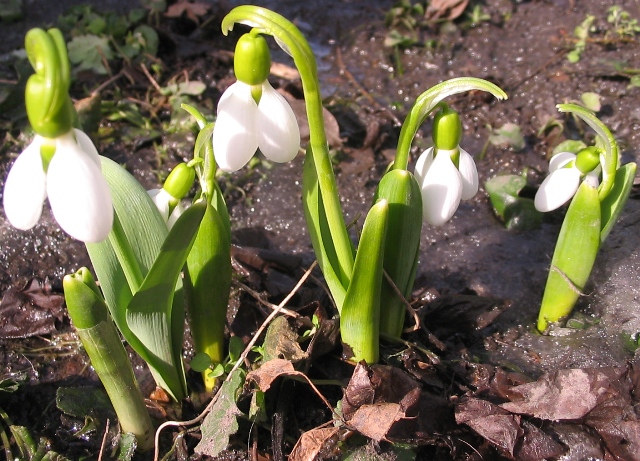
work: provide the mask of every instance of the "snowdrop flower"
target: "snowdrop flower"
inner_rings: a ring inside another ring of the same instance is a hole
[[[184,163],[179,163],[171,172],[168,176],[162,188],[149,190],[148,193],[152,200],[155,204],[169,229],[171,229],[181,214],[185,211],[185,207],[181,204],[181,199],[186,196],[193,184],[195,177],[195,171],[193,167]]]
[[[62,229],[73,237],[84,242],[99,242],[106,238],[111,229],[113,221],[113,206],[109,187],[102,173],[99,155],[90,138],[80,130],[74,129],[64,134],[51,139],[36,135],[33,141],[17,158],[10,171],[5,184],[3,202],[5,213],[10,223],[15,227],[22,230],[31,229],[40,220],[44,200],[48,197],[53,214]]]
[[[546,212],[559,208],[575,195],[582,180],[593,187],[598,187],[601,168],[599,162],[599,150],[594,147],[589,147],[580,151],[577,155],[569,152],[561,152],[552,157],[549,164],[550,173],[541,184],[536,194],[534,201],[535,208],[539,211]]]
[[[235,74],[238,80],[225,91],[218,104],[217,118],[213,133],[213,148],[216,161],[221,170],[232,173],[247,164],[258,148],[269,160],[281,163],[290,161],[297,155],[300,145],[300,132],[295,115],[285,98],[274,89],[267,80],[270,67],[270,55],[265,39],[255,33],[248,33],[241,37],[237,44],[234,65]]]
[[[433,132],[434,147],[428,149],[422,153],[416,164],[415,175],[421,188],[423,200],[423,219],[431,225],[440,226],[449,221],[457,209],[461,200],[467,200],[475,196],[478,190],[478,175],[475,163],[471,155],[459,147],[462,129],[458,114],[444,105],[443,110],[438,113],[434,119]]]

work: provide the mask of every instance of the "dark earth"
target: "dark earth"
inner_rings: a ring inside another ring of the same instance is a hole
[[[348,417],[356,408],[342,409],[350,427],[324,436],[318,458],[339,459],[358,447],[351,459],[488,460],[640,460],[640,362],[635,358],[633,340],[640,331],[640,203],[637,188],[601,251],[588,286],[573,315],[585,328],[563,328],[546,337],[536,333],[534,325],[564,208],[545,215],[540,226],[527,230],[507,230],[494,212],[483,186],[474,199],[462,203],[452,221],[439,228],[424,227],[419,270],[412,302],[423,328],[405,335],[406,345],[383,342],[383,365],[367,368],[342,362],[339,343],[331,343],[324,354],[311,354],[303,368],[312,379],[337,380],[343,385],[318,387],[333,406],[343,397],[353,403],[362,388],[372,390],[376,398],[359,404],[401,403],[404,417],[377,436]],[[382,0],[274,1],[256,2],[292,19],[310,41],[318,59],[325,104],[337,126],[333,129],[337,176],[346,220],[360,227],[382,173],[392,157],[402,121],[416,96],[435,84],[453,77],[472,76],[490,80],[505,90],[510,98],[501,102],[477,93],[453,97],[449,102],[461,115],[465,134],[461,145],[476,158],[481,184],[499,174],[525,174],[532,191],[543,181],[552,149],[564,139],[594,140],[592,131],[556,110],[557,103],[580,101],[585,92],[600,95],[599,117],[611,130],[619,143],[623,163],[640,160],[640,89],[632,78],[640,72],[640,51],[636,35],[617,36],[607,21],[608,9],[615,5],[640,20],[639,1],[510,1],[470,2],[467,13],[477,4],[488,17],[474,25],[466,14],[449,21],[450,9],[427,10],[432,20],[416,29],[418,45],[396,50],[383,44],[390,29],[384,18],[395,2]],[[0,380],[12,379],[20,384],[15,392],[0,392],[0,406],[15,425],[26,426],[35,438],[46,437],[54,450],[72,459],[110,459],[112,448],[102,446],[105,420],[96,416],[92,429],[82,433],[83,419],[66,415],[56,408],[56,388],[99,385],[66,317],[61,289],[62,276],[90,263],[83,246],[60,230],[46,207],[42,221],[31,232],[16,231],[0,213],[0,345]],[[222,179],[232,218],[237,276],[228,317],[230,333],[248,342],[268,313],[240,282],[272,302],[279,303],[314,260],[301,206],[302,155],[288,165],[259,165]],[[332,420],[331,413],[304,383],[287,380],[269,392],[268,421],[253,431],[248,421],[241,424],[227,451],[216,458],[193,452],[201,433],[164,430],[160,455],[175,459],[284,459],[302,434]],[[225,37],[219,31],[220,20],[237,2],[200,1],[210,8],[199,20],[162,17],[157,26],[161,41],[158,57],[164,69],[162,87],[176,75],[207,84],[197,102],[212,112],[220,95],[234,81],[231,55],[237,36]],[[194,134],[186,129],[172,134],[95,137],[100,153],[125,165],[148,190],[173,166],[192,155]],[[10,58],[31,27],[48,27],[74,4],[92,4],[97,11],[124,13],[140,5],[123,0],[67,1],[25,0],[22,19],[0,24],[0,82],[8,86],[19,80]],[[141,70],[132,65],[126,76],[103,85],[109,76],[78,74],[71,95],[79,101],[100,85],[102,100],[152,100],[154,88]],[[14,111],[1,112],[0,186],[28,138],[20,134],[26,120]],[[334,315],[318,273],[286,306],[305,316],[321,311]],[[207,397],[198,391],[197,376],[193,375],[194,396],[178,410],[150,399],[158,423],[173,418],[190,419],[202,410]],[[574,30],[589,15],[596,17],[579,62],[570,63],[566,55],[577,45]],[[170,118],[168,105],[156,99],[140,108],[156,131]],[[493,131],[509,123],[519,126],[524,146],[488,142]],[[300,81],[278,74],[270,80],[281,89],[299,98]],[[154,384],[137,358],[133,357],[145,396],[152,394]],[[431,140],[428,122],[415,142],[414,161]],[[94,132],[126,130],[126,123],[102,119]],[[272,43],[273,60],[292,67],[288,57]],[[562,122],[562,127],[543,129],[552,118]],[[136,454],[133,459],[152,459],[150,454]]]

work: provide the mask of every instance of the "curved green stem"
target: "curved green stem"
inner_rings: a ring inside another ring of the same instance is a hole
[[[605,151],[600,157],[600,162],[602,166],[602,182],[598,188],[598,196],[601,201],[610,193],[613,187],[619,161],[618,156],[618,147],[614,137],[607,127],[597,118],[593,112],[581,106],[574,104],[559,104],[555,107],[561,112],[568,112],[576,115],[588,124],[596,133],[600,139]]]
[[[430,113],[438,107],[439,103],[447,97],[452,95],[474,90],[486,91],[492,94],[498,99],[507,99],[507,95],[503,90],[493,83],[481,79],[470,77],[461,77],[448,80],[434,86],[420,95],[416,100],[405,120],[401,129],[395,161],[392,167],[394,169],[407,169],[411,145],[414,138],[418,130]]]
[[[70,65],[68,60],[64,38],[58,29],[51,29],[47,31],[36,28],[29,31],[25,38],[25,48],[30,62],[36,73],[28,79],[25,91],[25,99],[28,117],[35,132],[45,137],[54,138],[69,131],[73,126],[74,113],[73,106],[68,94],[70,83]]]
[[[318,238],[314,238],[315,231],[311,231],[314,248],[324,272],[328,263],[337,275],[345,290],[353,271],[354,253],[342,212],[330,156],[324,124],[323,109],[316,63],[311,47],[297,27],[280,15],[264,8],[246,5],[234,8],[222,21],[222,30],[226,35],[237,22],[257,29],[261,33],[273,36],[281,47],[292,57],[301,77],[310,131],[310,139],[305,161],[305,169],[309,168],[313,169],[314,175],[304,175],[308,181],[303,181],[304,196],[314,195],[313,189],[318,188],[320,196],[316,203],[320,204],[320,209],[307,210],[307,220],[312,219],[308,226],[323,234],[328,231],[330,235],[322,235]],[[305,207],[309,206],[306,199]],[[321,254],[329,256],[324,258]]]

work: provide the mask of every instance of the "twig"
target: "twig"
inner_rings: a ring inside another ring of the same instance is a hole
[[[263,299],[259,293],[241,282],[237,281],[235,283],[242,289],[249,293],[253,297],[261,304],[271,309],[271,310],[275,310],[279,308],[278,306],[267,301]],[[285,308],[281,308],[280,312],[290,317],[295,318],[300,317],[300,314],[291,310]]]
[[[125,73],[122,69],[119,73],[111,77],[107,80],[101,84],[95,89],[90,93],[94,95],[98,93],[108,86],[122,77],[125,76]]]
[[[386,281],[391,285],[392,289],[402,302],[404,304],[405,308],[409,314],[413,317],[414,321],[414,325],[403,330],[404,333],[411,333],[416,331],[420,329],[420,319],[418,315],[411,305],[406,299],[387,272],[383,271]]]
[[[141,68],[146,76],[150,82],[160,94],[163,94],[162,89],[158,83],[149,72],[146,67],[144,63],[141,63]]]
[[[106,444],[106,441],[110,426],[110,420],[107,418],[105,426],[105,429],[100,448],[98,459],[97,461],[101,461],[102,459]]]
[[[315,261],[305,272],[294,288],[292,290],[264,321],[245,348],[233,367],[225,378],[225,382],[229,381],[234,371],[238,369],[244,361],[255,344],[258,338],[262,332],[290,300],[294,296],[297,291],[307,279],[317,264],[317,261]],[[160,425],[156,431],[155,438],[155,446],[154,461],[158,461],[159,451],[159,439],[161,431],[168,427],[184,427],[193,425],[198,423],[204,419],[206,415],[210,412],[220,396],[219,390],[213,397],[205,409],[196,418],[186,421],[167,421]]]

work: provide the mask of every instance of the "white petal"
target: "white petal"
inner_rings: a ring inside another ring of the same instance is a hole
[[[549,172],[555,171],[563,167],[572,161],[575,161],[576,155],[572,153],[568,152],[561,152],[556,154],[550,159],[549,166]]]
[[[236,171],[246,165],[258,148],[258,140],[255,131],[257,112],[257,106],[251,94],[251,86],[239,81],[229,87],[222,96],[218,105],[218,113],[213,133],[213,146],[215,159],[220,169],[227,172]]]
[[[598,166],[595,170],[586,174],[583,180],[588,184],[593,187],[596,188],[598,187],[600,183],[599,178],[601,168]]]
[[[76,141],[82,151],[89,155],[91,159],[95,162],[97,166],[101,168],[101,163],[99,154],[93,142],[87,134],[80,130],[74,128],[74,132],[76,139]]]
[[[535,208],[539,211],[544,212],[551,211],[558,208],[568,201],[577,191],[580,181],[580,172],[575,168],[561,168],[552,172],[543,182],[540,186],[536,194],[534,201]]]
[[[3,196],[3,204],[6,215],[11,225],[24,231],[31,228],[39,221],[42,211],[43,203],[46,196],[46,177],[43,168],[40,150],[43,138],[36,136],[32,142],[18,157],[14,163],[6,179]]]
[[[259,149],[269,160],[281,163],[293,160],[296,156],[300,147],[300,132],[294,112],[284,97],[279,93],[267,81],[262,84],[262,95],[258,105],[257,132]]]
[[[419,157],[416,163],[414,173],[419,184],[422,184],[427,173],[434,159],[433,152],[433,147],[424,151]]]
[[[466,151],[460,148],[459,169],[462,180],[462,191],[461,200],[468,200],[472,198],[477,194],[479,186],[479,182],[477,168],[473,157]]]
[[[167,226],[170,230],[171,229],[175,223],[185,210],[185,207],[180,203],[174,207],[174,208],[169,217],[167,221]]]
[[[169,210],[170,206],[169,202],[171,197],[164,189],[154,189],[146,191],[158,209],[162,217],[166,223],[169,218]]]
[[[109,187],[99,168],[88,153],[83,152],[77,144],[68,138],[59,138],[57,142],[56,152],[50,163],[47,175],[47,192],[54,217],[62,228],[73,237],[84,242],[98,242],[105,239],[112,227],[113,221],[113,206]]]
[[[442,156],[439,152],[435,157],[424,177],[421,187],[423,200],[423,219],[430,224],[437,226],[443,225],[453,216],[459,205],[462,193],[462,181],[460,173],[451,160],[450,156],[446,154]]]

